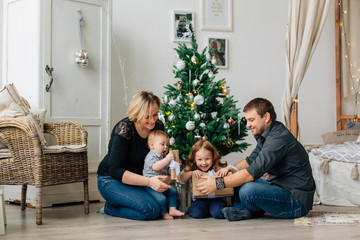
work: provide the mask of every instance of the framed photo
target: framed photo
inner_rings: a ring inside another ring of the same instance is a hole
[[[220,31],[233,31],[233,20],[232,11],[233,0],[202,0],[202,26],[201,30]]]
[[[173,30],[174,28],[173,35],[173,41],[176,42],[191,42],[191,34],[188,21],[192,24],[193,29],[195,29],[194,26],[194,13],[189,11],[174,11],[173,14]]]
[[[228,43],[227,39],[221,38],[213,38],[209,37],[208,40],[208,49],[214,49],[213,52],[212,63],[218,67],[221,68],[228,68]]]

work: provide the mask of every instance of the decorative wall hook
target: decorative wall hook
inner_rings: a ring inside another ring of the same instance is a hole
[[[77,10],[78,28],[80,40],[80,45],[81,49],[80,51],[76,51],[75,56],[75,62],[81,66],[82,67],[86,67],[88,64],[89,59],[89,55],[87,51],[83,48],[82,43],[82,33],[81,29],[83,22],[83,17],[81,14],[80,10]]]

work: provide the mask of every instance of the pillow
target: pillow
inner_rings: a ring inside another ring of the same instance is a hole
[[[22,100],[16,88],[13,84],[7,84],[0,92],[0,117],[22,117],[28,119],[29,121],[35,128],[39,137],[41,145],[44,146],[46,145],[46,141],[44,137],[43,131],[33,116],[30,112],[28,107],[26,105]]]
[[[360,130],[345,130],[343,131],[338,131],[326,133],[322,135],[323,140],[324,144],[341,144],[348,141],[355,141],[360,135]]]
[[[45,117],[47,110],[48,109],[29,109],[32,117],[33,117],[34,121],[38,124],[42,132],[44,132],[44,127]]]
[[[359,142],[360,144],[360,134],[358,138],[356,141],[357,142]]]
[[[19,96],[15,88],[12,84],[8,84],[4,88],[0,90],[0,117],[14,117],[23,116],[29,113],[22,101],[18,96]]]

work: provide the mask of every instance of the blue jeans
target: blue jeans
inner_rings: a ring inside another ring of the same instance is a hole
[[[99,191],[102,196],[106,201],[104,208],[104,212],[109,215],[119,217],[138,220],[150,220],[155,219],[159,216],[160,212],[160,206],[158,202],[148,192],[143,186],[134,186],[125,184],[108,176],[102,176],[98,175],[98,187]]]
[[[222,210],[227,204],[224,199],[220,198],[206,198],[202,199],[196,199],[188,209],[188,212],[191,217],[196,218],[205,218],[211,216],[216,219],[223,219],[225,218],[222,212]]]
[[[158,192],[149,187],[145,187],[145,188],[152,197],[160,204],[161,212],[162,214],[168,212],[168,208],[171,207],[177,207],[178,205],[178,194],[177,190],[173,185],[171,188],[163,192]]]
[[[258,213],[264,211],[275,217],[280,218],[289,219],[296,218],[307,215],[308,210],[306,210],[302,203],[298,201],[293,199],[291,195],[285,190],[277,186],[271,185],[265,179],[261,178],[254,182],[250,182],[246,183],[240,187],[238,196],[239,198],[234,197],[234,207],[242,209],[246,209],[254,213]]]

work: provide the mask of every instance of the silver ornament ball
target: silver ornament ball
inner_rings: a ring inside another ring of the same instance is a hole
[[[195,129],[195,122],[193,121],[188,121],[186,124],[186,129],[189,131],[191,131]]]
[[[202,105],[204,102],[204,97],[203,96],[199,94],[200,95],[195,96],[194,101],[196,105]]]

